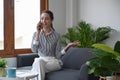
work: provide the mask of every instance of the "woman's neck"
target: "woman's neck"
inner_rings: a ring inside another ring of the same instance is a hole
[[[44,29],[43,27],[43,32],[46,36],[47,35],[53,30],[50,28]]]

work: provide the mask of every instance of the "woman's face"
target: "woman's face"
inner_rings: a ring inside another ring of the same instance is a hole
[[[52,21],[49,15],[50,14],[44,13],[42,13],[41,16],[41,23],[43,28],[51,28]]]

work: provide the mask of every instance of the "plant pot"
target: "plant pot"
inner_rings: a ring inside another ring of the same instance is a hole
[[[113,80],[120,80],[120,70],[119,70],[116,72],[115,73],[113,76]]]
[[[101,75],[99,80],[107,80],[106,77],[103,77]]]
[[[5,68],[0,68],[0,77],[5,77],[6,76],[6,72]]]
[[[120,78],[116,76],[108,76],[106,77],[100,77],[100,79],[98,80],[120,80]]]
[[[113,76],[108,76],[107,75],[106,80],[113,80]]]

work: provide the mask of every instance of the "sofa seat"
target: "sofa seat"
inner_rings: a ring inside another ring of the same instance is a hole
[[[64,77],[64,80],[79,80],[80,73],[79,75],[80,71],[79,70],[67,69],[61,69],[63,70],[53,71],[51,72],[46,74],[46,79],[44,80],[57,80],[55,79],[59,80],[63,80]]]
[[[18,70],[31,70],[32,68],[32,66],[23,66],[25,67],[20,67],[16,69]]]

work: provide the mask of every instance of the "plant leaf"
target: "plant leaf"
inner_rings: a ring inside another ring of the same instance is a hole
[[[120,56],[120,54],[112,49],[112,48],[105,44],[101,44],[97,43],[99,44],[94,44],[91,46],[102,50],[107,52],[111,53],[117,57]]]
[[[0,67],[5,68],[6,66],[6,60],[2,58],[1,60],[0,58]]]
[[[101,62],[101,66],[106,68],[114,72],[119,69],[120,69],[120,65],[119,61],[114,58],[113,58],[110,56],[104,56],[103,58],[102,56]]]
[[[108,26],[104,27],[101,27],[97,28],[97,30],[95,32],[96,37],[95,38],[96,43],[100,42],[108,38],[109,38],[108,32],[109,33],[112,29]]]
[[[112,71],[107,69],[108,68],[99,67],[94,70],[94,74],[97,76],[110,76],[114,73]]]
[[[116,56],[112,54],[111,54],[108,52],[104,51],[100,49],[95,49],[97,48],[90,50],[90,52],[101,58],[105,56],[109,56],[113,58],[116,58]]]
[[[120,41],[118,41],[115,43],[114,50],[115,51],[119,53],[120,53]]]

